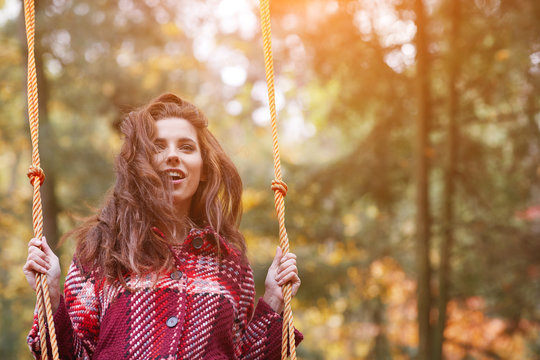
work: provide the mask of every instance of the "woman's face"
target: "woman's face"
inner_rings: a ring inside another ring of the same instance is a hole
[[[157,131],[157,137],[155,141],[157,152],[154,159],[158,167],[158,171],[167,174],[173,189],[173,199],[175,207],[188,216],[188,213],[192,198],[198,188],[202,173],[203,163],[200,146],[198,139],[196,128],[188,121],[182,118],[167,118],[156,121]]]

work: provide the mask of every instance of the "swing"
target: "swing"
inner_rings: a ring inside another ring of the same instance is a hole
[[[35,24],[35,7],[34,0],[24,0],[24,11],[28,51],[28,69],[27,82],[28,108],[32,147],[32,164],[29,169],[28,176],[33,187],[33,203],[32,210],[34,237],[40,239],[43,235],[43,219],[40,187],[44,181],[45,175],[40,166],[40,159],[38,146],[39,134],[38,102],[37,78],[34,52]],[[275,101],[273,60],[271,40],[271,32],[269,0],[261,0],[260,9],[263,40],[266,78],[268,91],[273,148],[273,155],[274,179],[271,187],[274,192],[274,200],[279,226],[280,246],[284,254],[289,253],[289,244],[285,224],[285,211],[284,200],[287,190],[287,185],[282,181],[279,147],[277,133],[277,121]],[[47,331],[49,335],[52,353],[54,360],[59,360],[58,349],[49,292],[46,275],[38,273],[36,277],[36,295],[37,299],[39,328],[41,330],[40,343],[42,351],[42,359],[48,359]],[[292,291],[290,282],[283,287],[284,301],[284,306],[281,359],[287,359],[289,353],[292,360],[296,359],[294,328],[291,306]]]

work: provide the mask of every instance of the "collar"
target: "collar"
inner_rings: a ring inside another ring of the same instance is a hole
[[[217,252],[217,241],[219,241],[220,249],[223,253],[230,254],[239,255],[238,251],[231,246],[225,239],[210,226],[209,225],[202,229],[196,228],[191,228],[182,244],[183,248],[192,250],[197,253],[208,252]],[[152,227],[153,232],[165,240],[166,238],[165,234],[156,226]]]

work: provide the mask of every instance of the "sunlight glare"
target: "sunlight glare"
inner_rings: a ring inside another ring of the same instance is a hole
[[[237,31],[239,32],[241,37],[245,39],[249,39],[253,38],[257,24],[257,19],[251,8],[250,1],[246,0],[224,0],[219,2],[216,13],[220,21],[220,30],[224,33],[233,33]]]
[[[3,7],[1,8],[0,9],[0,26],[2,26],[7,22],[16,18],[21,10],[21,4],[22,2],[15,0],[6,0]]]
[[[220,71],[221,79],[224,84],[236,87],[242,86],[245,82],[247,78],[247,71],[242,67],[237,65],[235,66],[226,66]]]
[[[380,1],[378,2],[362,1],[362,9],[357,10],[354,16],[354,23],[361,33],[366,37],[366,41],[370,39],[373,32],[375,32],[380,40],[382,46],[387,47],[400,46],[399,50],[394,50],[385,55],[385,61],[395,72],[402,72],[414,63],[416,52],[415,48],[412,42],[416,33],[416,27],[413,20],[400,18],[400,17],[391,1]]]
[[[355,25],[360,31],[363,35],[369,35],[370,37],[372,30],[372,25],[370,19],[370,14],[366,11],[361,10],[357,12],[356,12],[354,16],[354,23]]]
[[[266,106],[262,106],[253,111],[252,116],[253,122],[257,125],[262,127],[270,124],[270,115],[267,107]]]
[[[412,58],[413,58],[413,60],[416,55],[416,49],[414,45],[410,43],[405,43],[407,44],[403,44],[401,48],[402,53],[407,57]]]
[[[237,116],[240,115],[243,109],[242,103],[236,100],[232,100],[227,103],[225,109],[227,113],[233,116]]]

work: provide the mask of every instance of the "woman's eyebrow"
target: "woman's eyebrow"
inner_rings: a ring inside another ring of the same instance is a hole
[[[196,143],[196,142],[193,138],[189,137],[184,137],[176,139],[176,142],[191,142]],[[167,139],[159,137],[155,139],[156,143],[158,141],[167,141]]]
[[[196,141],[190,137],[183,137],[176,140],[179,142],[191,142],[196,143]]]

